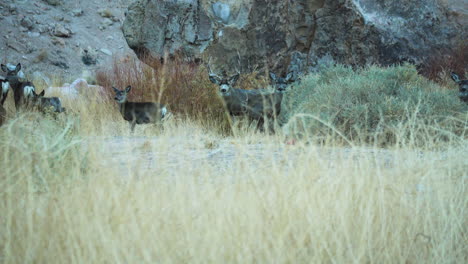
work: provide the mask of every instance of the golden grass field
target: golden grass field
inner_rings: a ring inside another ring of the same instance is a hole
[[[68,113],[55,119],[35,113],[15,114],[8,98],[9,121],[0,128],[0,263],[466,263],[468,258],[467,208],[468,204],[467,159],[468,147],[465,135],[451,138],[443,145],[430,143],[416,148],[409,140],[384,149],[371,145],[345,144],[331,136],[320,141],[299,140],[289,146],[288,132],[279,131],[275,134],[265,134],[244,126],[234,126],[232,134],[213,129],[217,124],[176,115],[161,128],[149,125],[137,127],[134,134],[130,134],[129,125],[121,118],[113,101],[100,102],[92,97],[72,101],[62,100]]]

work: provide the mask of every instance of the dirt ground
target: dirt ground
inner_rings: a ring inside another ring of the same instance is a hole
[[[139,136],[120,136],[118,137],[90,137],[83,143],[87,145],[102,144],[100,148],[103,166],[113,167],[124,177],[136,171],[143,175],[151,175],[156,174],[162,170],[174,175],[180,174],[180,167],[185,170],[207,168],[217,171],[221,174],[232,167],[239,166],[238,162],[248,162],[245,166],[251,169],[252,175],[266,166],[275,166],[285,174],[288,175],[288,168],[299,166],[302,155],[311,155],[317,163],[332,170],[337,162],[350,164],[350,168],[361,161],[365,161],[385,170],[401,169],[407,167],[414,167],[414,157],[422,161],[445,162],[449,155],[445,152],[429,152],[401,150],[378,149],[363,147],[324,147],[309,145],[293,145],[269,143],[248,143],[229,138],[194,142],[189,138],[178,137],[172,138],[168,142],[166,138]],[[411,160],[410,164],[405,164],[405,160]]]

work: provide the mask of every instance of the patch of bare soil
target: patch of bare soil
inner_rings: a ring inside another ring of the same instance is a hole
[[[127,176],[133,173],[144,175],[156,175],[162,171],[168,172],[174,176],[180,174],[180,167],[187,171],[198,171],[202,168],[208,168],[218,171],[221,176],[223,172],[232,168],[241,166],[248,167],[251,174],[242,176],[253,176],[257,170],[261,170],[268,166],[273,166],[283,173],[288,174],[288,169],[297,166],[304,160],[311,160],[332,170],[339,165],[348,164],[351,168],[363,161],[367,164],[371,164],[385,170],[389,170],[414,167],[414,158],[424,161],[442,162],[448,159],[446,152],[427,152],[400,150],[377,149],[361,147],[348,148],[344,147],[324,147],[308,145],[297,145],[254,143],[250,144],[227,138],[215,141],[198,142],[194,143],[190,138],[175,137],[169,140],[156,137],[142,137],[121,136],[117,137],[100,137],[88,138],[85,144],[101,144],[100,148],[103,165],[115,168],[123,176]],[[405,160],[412,160],[406,165]],[[310,157],[305,159],[304,156]]]

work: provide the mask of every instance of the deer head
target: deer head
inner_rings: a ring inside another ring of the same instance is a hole
[[[287,76],[283,78],[281,77],[277,77],[276,73],[270,72],[270,79],[272,80],[275,90],[281,92],[285,91],[287,86],[295,81],[293,78],[293,74],[292,72],[288,74],[287,75]]]
[[[209,73],[209,78],[211,82],[219,86],[219,91],[222,96],[229,96],[235,84],[239,78],[240,74],[238,73],[228,78],[224,77],[227,74],[223,74],[223,78],[217,75],[212,72],[209,66],[208,65]]]
[[[6,64],[8,65],[1,64],[1,67],[2,71],[7,73],[7,77],[11,77],[16,76],[20,78],[24,78],[24,74],[21,70],[22,66],[20,62],[16,66],[11,64]]]
[[[132,87],[130,85],[123,90],[119,90],[118,88],[112,87],[115,93],[115,95],[114,99],[120,104],[122,104],[126,102],[127,100],[127,96],[130,91]]]

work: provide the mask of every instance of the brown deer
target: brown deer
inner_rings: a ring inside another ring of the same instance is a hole
[[[32,96],[32,93],[35,89],[34,85],[28,81],[22,81],[23,75],[21,71],[21,66],[20,62],[15,66],[13,66],[1,64],[1,69],[7,73],[6,79],[9,83],[9,87],[13,90],[14,96],[15,107],[17,111],[20,109],[23,104],[27,104],[29,100]],[[5,97],[6,99],[6,94]]]
[[[269,91],[260,91],[263,89],[249,90],[241,89],[237,88],[233,88],[239,77],[239,73],[229,78],[222,78],[211,72],[210,69],[209,78],[212,83],[219,85],[219,92],[225,103],[227,109],[231,116],[239,116],[243,115],[254,121],[258,122],[257,128],[263,130],[265,121],[268,120],[275,120],[280,113],[282,97],[283,97],[283,93],[279,91],[267,92]]]
[[[60,98],[56,97],[44,97],[45,93],[44,89],[40,94],[36,94],[35,91],[31,91],[33,95],[31,101],[32,101],[32,105],[38,108],[41,112],[45,113],[49,111],[56,113],[60,113],[65,112],[65,108],[62,107]]]
[[[468,103],[468,80],[461,80],[459,76],[456,73],[452,72],[451,75],[452,79],[459,85],[459,98],[463,101]]]
[[[129,86],[123,90],[120,90],[114,87],[112,87],[115,93],[115,97],[114,99],[118,102],[119,110],[125,120],[129,122],[131,127],[131,131],[133,132],[136,124],[146,124],[150,123],[157,124],[164,120],[164,119],[170,115],[168,111],[166,106],[158,103],[152,102],[128,102],[127,96],[130,91],[132,87]]]

